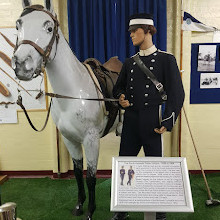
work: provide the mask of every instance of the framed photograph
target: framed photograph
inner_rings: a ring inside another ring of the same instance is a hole
[[[172,157],[112,157],[112,174],[111,197],[111,211],[152,212],[194,212],[191,190],[186,161],[186,158]]]
[[[198,66],[197,71],[200,72],[213,72],[215,71],[216,57],[216,45],[199,45],[198,60]]]
[[[220,73],[201,73],[200,78],[200,89],[213,89],[220,88]]]

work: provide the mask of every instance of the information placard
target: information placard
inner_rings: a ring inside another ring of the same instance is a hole
[[[113,157],[112,162],[112,180],[111,203],[111,211],[126,211],[149,212],[194,212],[190,185],[187,166],[185,158],[167,157]]]

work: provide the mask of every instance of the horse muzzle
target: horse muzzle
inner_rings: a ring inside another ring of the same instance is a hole
[[[13,71],[14,69],[15,74],[19,80],[28,81],[32,79],[35,72],[33,59],[29,56],[25,59],[23,61],[19,60],[17,56],[15,54],[12,58],[11,64]]]

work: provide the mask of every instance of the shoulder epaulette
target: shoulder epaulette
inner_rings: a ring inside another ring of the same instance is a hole
[[[137,53],[130,57],[131,58],[132,58],[138,54],[140,53],[138,51]]]
[[[162,51],[158,49],[158,52],[165,53],[166,54],[173,55],[173,54],[166,51]]]

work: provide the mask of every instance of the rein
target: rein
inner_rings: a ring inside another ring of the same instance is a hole
[[[49,107],[46,118],[45,122],[43,127],[39,130],[34,126],[25,108],[22,103],[22,97],[19,95],[18,97],[17,104],[21,107],[25,114],[28,121],[30,125],[35,131],[40,132],[44,130],[48,122],[49,117],[51,108],[52,100],[53,99],[51,99]]]
[[[22,97],[19,95],[16,103],[21,107],[25,114],[28,121],[30,125],[35,131],[40,132],[44,130],[45,129],[48,122],[49,117],[51,109],[52,99],[53,98],[60,98],[67,99],[80,100],[97,101],[105,101],[114,102],[119,101],[118,99],[110,98],[105,98],[101,99],[97,98],[79,98],[68,96],[61,95],[53,93],[45,93],[45,95],[51,97],[50,103],[46,118],[45,122],[43,127],[39,130],[34,126],[23,104],[22,103]]]
[[[45,93],[45,95],[50,97],[53,98],[62,98],[66,99],[81,100],[96,101],[103,101],[114,102],[119,101],[119,99],[109,98],[78,98],[70,96],[61,95],[53,93]]]

